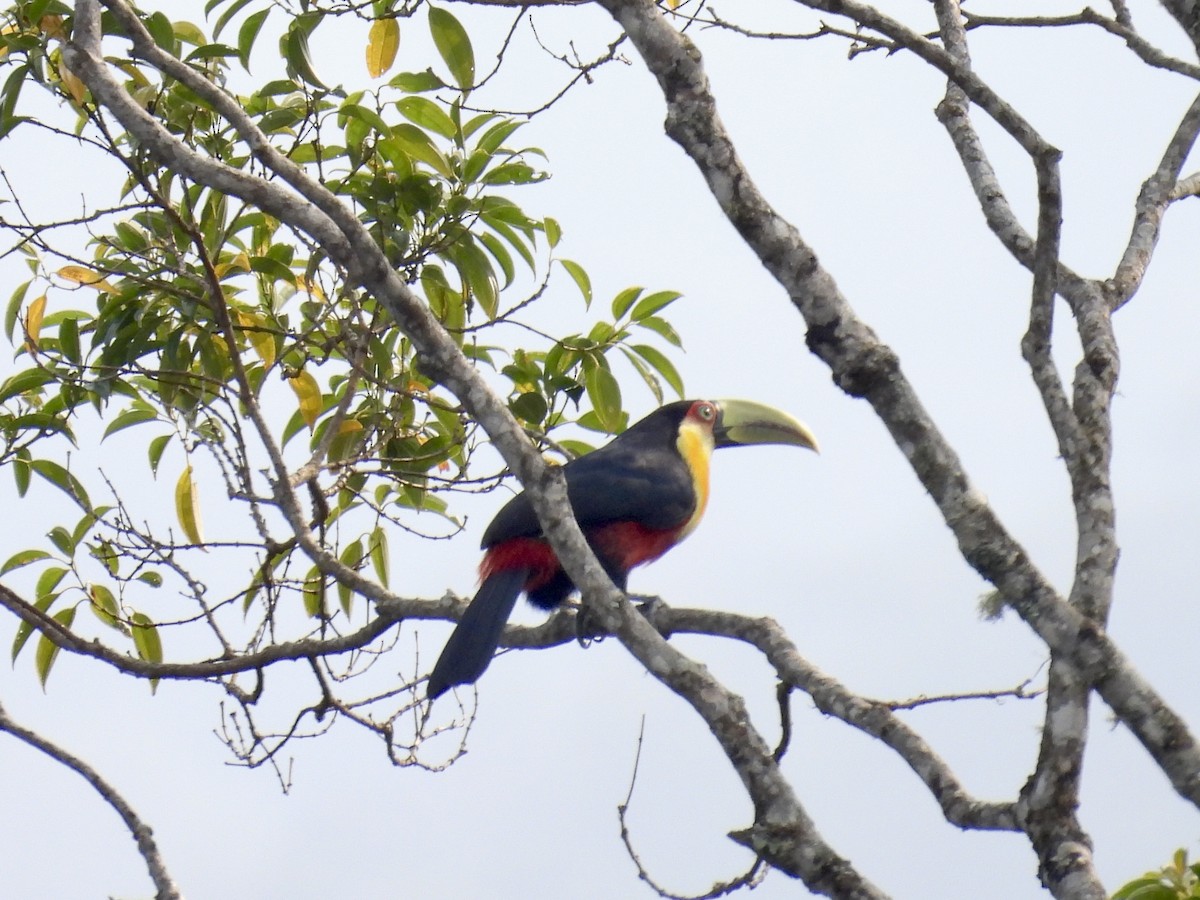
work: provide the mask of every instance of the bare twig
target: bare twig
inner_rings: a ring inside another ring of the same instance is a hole
[[[660,885],[650,874],[633,845],[627,818],[637,779],[645,736],[645,718],[643,717],[639,730],[633,768],[626,798],[618,807],[618,813],[621,837],[627,853],[637,869],[638,877],[665,900],[712,900],[729,895],[744,888],[752,889],[762,882],[769,869],[762,857],[758,857],[747,872],[727,881],[714,884],[711,889],[699,895],[686,895],[673,892]]]

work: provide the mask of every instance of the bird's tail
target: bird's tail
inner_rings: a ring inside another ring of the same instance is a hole
[[[529,574],[528,568],[520,567],[493,572],[485,579],[445,646],[428,680],[426,695],[432,701],[453,686],[474,683],[487,668],[498,645],[502,631],[524,586]]]

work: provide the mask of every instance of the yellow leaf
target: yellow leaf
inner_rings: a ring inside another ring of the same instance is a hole
[[[38,342],[46,304],[47,296],[43,294],[31,302],[25,316],[24,325],[28,345],[31,350],[37,350]]]
[[[344,419],[339,425],[337,433],[340,435],[364,430],[361,422],[355,419]]]
[[[0,29],[0,35],[17,33],[19,30],[16,25],[7,25]],[[8,52],[8,47],[6,46],[0,45],[0,59],[3,59]]]
[[[242,251],[231,258],[215,265],[214,268],[219,278],[223,279],[228,275],[232,273],[247,272],[251,271],[251,264],[246,251]]]
[[[38,25],[39,29],[48,37],[62,41],[66,40],[62,17],[58,15],[43,15],[40,19]]]
[[[176,510],[180,525],[186,537],[194,544],[203,544],[198,499],[192,475],[192,468],[189,464],[185,469],[177,483],[175,492]]]
[[[77,107],[82,105],[86,97],[87,89],[81,79],[68,69],[64,62],[60,61],[58,68],[59,76],[63,86],[70,95]]]
[[[316,299],[323,301],[327,300],[325,293],[319,284],[309,279],[301,278],[297,280],[297,286]]]
[[[302,371],[299,375],[288,380],[299,400],[299,407],[301,414],[311,432],[322,409],[322,400],[320,388],[314,376],[306,371]]]
[[[244,331],[247,338],[266,368],[270,368],[276,358],[275,341],[269,330],[266,319],[258,315],[238,310],[236,316],[238,323]]]
[[[56,273],[58,277],[85,286],[91,287],[107,293],[116,293],[117,289],[110,284],[102,275],[82,266],[68,265],[59,269]]]
[[[389,70],[396,59],[400,38],[399,22],[394,18],[382,18],[373,22],[370,29],[366,51],[366,64],[370,77],[377,78]]]

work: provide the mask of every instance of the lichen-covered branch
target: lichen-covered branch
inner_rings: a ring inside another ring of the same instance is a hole
[[[695,45],[668,25],[652,3],[639,0],[603,0],[603,4],[625,29],[662,89],[667,105],[666,131],[693,159],[726,216],[787,293],[807,324],[809,348],[830,367],[835,382],[848,394],[868,400],[951,527],[966,561],[1000,590],[1004,599],[1054,651],[1065,654],[1149,751],[1181,795],[1200,805],[1200,750],[1186,724],[1140,676],[1102,629],[1063,599],[998,520],[981,493],[970,482],[960,462],[904,376],[896,356],[855,313],[799,232],[775,211],[757,189],[722,124]],[[1086,360],[1105,369],[1104,347],[1085,347]],[[962,85],[961,66],[943,66]],[[1032,266],[1033,243],[1027,249]]]
[[[91,90],[98,103],[121,122],[160,161],[198,182],[246,200],[316,240],[353,283],[376,296],[417,349],[423,370],[447,387],[487,432],[528,493],[548,539],[587,602],[647,669],[687,700],[702,715],[744,783],[756,807],[756,823],[746,837],[776,866],[801,876],[814,891],[845,897],[878,897],[883,895],[824,843],[778,768],[766,743],[750,725],[742,701],[668,644],[624,601],[590,551],[571,514],[561,473],[548,470],[500,399],[489,388],[417,296],[408,287],[349,209],[275,150],[231,96],[160,51],[122,0],[106,0],[105,5],[121,21],[133,43],[133,54],[183,81],[226,117],[265,168],[286,183],[253,178],[197,154],[181,144],[126,94],[109,72],[100,47],[99,8],[95,0],[77,0],[75,32],[64,53],[69,66]],[[301,547],[323,571],[340,573],[338,560],[315,541],[288,491],[281,491],[278,500]]]
[[[146,864],[147,870],[156,890],[155,900],[183,900],[183,895],[177,886],[153,837],[152,829],[146,824],[122,795],[92,767],[77,757],[31,730],[20,725],[11,718],[0,703],[0,733],[6,733],[29,746],[45,754],[58,763],[82,776],[101,797],[107,803],[116,811],[132,835]]]

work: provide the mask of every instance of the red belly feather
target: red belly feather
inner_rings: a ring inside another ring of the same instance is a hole
[[[636,522],[614,522],[589,530],[587,534],[597,554],[615,563],[618,568],[626,573],[635,567],[652,561],[660,557],[678,541],[681,529],[655,530]],[[494,573],[527,566],[531,571],[525,585],[525,590],[533,590],[549,582],[560,569],[558,561],[548,543],[539,538],[525,537],[504,541],[488,549],[480,565],[481,582]]]

